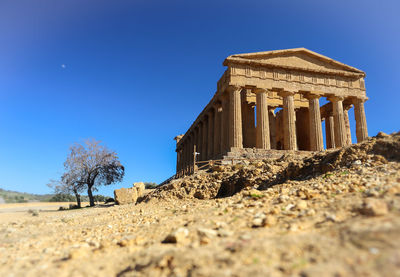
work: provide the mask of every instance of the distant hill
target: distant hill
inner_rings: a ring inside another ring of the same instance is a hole
[[[64,194],[31,194],[29,193],[6,190],[0,188],[0,204],[5,203],[16,203],[39,202],[75,202],[76,198],[72,195]],[[111,197],[101,195],[94,195],[96,201],[102,202]],[[86,195],[81,195],[81,201],[84,202],[90,201]]]
[[[14,203],[35,202],[48,202],[55,195],[53,194],[45,194],[43,195],[26,193],[7,190],[1,189],[0,187],[0,203],[2,202],[1,199],[3,199],[5,203]]]

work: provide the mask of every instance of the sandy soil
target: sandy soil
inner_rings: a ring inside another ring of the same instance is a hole
[[[361,160],[342,159],[347,155],[355,154],[350,148],[349,154],[340,154],[341,159],[346,162],[327,172],[293,180],[287,168],[293,168],[300,174],[303,170],[288,162],[284,182],[269,184],[264,177],[274,170],[268,161],[259,164],[249,165],[246,169],[224,168],[218,172],[204,173],[178,180],[160,190],[153,191],[142,202],[135,205],[100,207],[63,211],[44,211],[35,216],[27,212],[14,212],[15,217],[0,221],[0,276],[245,276],[400,276],[400,163],[367,151]],[[211,192],[200,196],[188,187],[200,187],[211,180],[217,183],[220,177],[220,184],[228,184],[226,180],[242,186],[240,191],[229,197],[213,198]],[[308,164],[304,160],[302,168]]]
[[[0,204],[0,222],[7,223],[21,217],[24,218],[31,217],[33,214],[27,211],[36,211],[42,213],[44,213],[58,210],[61,207],[68,208],[70,204],[77,204],[74,202],[32,202],[28,203],[14,203]],[[82,207],[90,204],[88,203],[82,203]]]

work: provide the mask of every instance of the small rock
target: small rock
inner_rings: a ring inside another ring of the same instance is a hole
[[[288,230],[294,232],[298,231],[300,228],[298,227],[300,226],[294,223],[293,223],[288,226]]]
[[[265,219],[265,223],[267,226],[271,227],[275,225],[276,225],[277,221],[277,218],[276,217],[271,215],[267,215]]]
[[[327,221],[337,222],[336,221],[336,216],[332,214],[328,214],[325,216]]]
[[[218,232],[218,236],[221,237],[228,237],[233,235],[233,231],[228,230],[224,229],[219,229]]]
[[[279,195],[278,201],[279,203],[283,203],[289,200],[289,196],[285,195],[281,195],[280,197]]]
[[[255,218],[265,218],[266,214],[265,216],[265,213],[261,212],[259,212],[255,214],[254,217]]]
[[[372,247],[370,249],[369,247],[369,252],[372,254],[376,255],[379,254],[380,250],[379,252],[379,249]]]
[[[273,207],[269,210],[269,214],[279,214],[281,212],[279,208],[277,207]]]
[[[198,228],[197,231],[200,237],[203,237],[212,238],[216,236],[217,236],[217,231],[213,230],[214,229]]]
[[[251,240],[252,236],[251,238],[251,235],[247,234],[242,234],[239,238],[239,239],[247,241]]]
[[[355,160],[352,164],[357,166],[362,165],[362,162],[359,160]]]
[[[81,247],[79,248],[72,249],[69,253],[68,258],[69,259],[78,259],[86,256],[88,253],[87,249],[85,249]]]
[[[368,216],[379,216],[384,215],[388,213],[388,208],[387,203],[380,199],[368,198],[369,199],[365,199],[363,204],[360,210],[361,213]]]
[[[228,226],[228,225],[227,223],[222,221],[217,221],[219,222],[215,222],[215,225],[217,229],[221,229],[229,227]]]
[[[187,237],[189,234],[189,233],[188,229],[184,228],[180,228],[175,231],[169,234],[162,242],[165,243],[179,243],[184,242]]]
[[[306,209],[308,205],[307,202],[308,201],[302,200],[298,201],[296,204],[296,208],[300,210],[302,210]]]
[[[307,211],[307,215],[310,216],[314,216],[316,213],[317,212],[313,209],[308,209]]]
[[[377,197],[379,196],[379,192],[377,190],[373,189],[369,189],[365,191],[364,194],[365,196],[370,197]]]
[[[387,189],[386,193],[390,195],[395,195],[400,194],[400,185],[395,185]]]
[[[288,204],[285,208],[286,211],[290,211],[294,206],[295,208],[295,205],[290,203],[291,204]]]
[[[254,218],[252,222],[252,227],[255,228],[261,227],[265,226],[265,219],[257,217],[258,218]]]

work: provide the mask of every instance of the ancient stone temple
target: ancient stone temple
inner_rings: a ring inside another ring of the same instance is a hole
[[[233,55],[226,58],[223,64],[227,68],[217,84],[217,90],[208,104],[198,116],[186,133],[176,137],[177,176],[193,172],[195,159],[199,161],[222,159],[227,156],[236,157],[260,157],[287,151],[320,151],[324,149],[322,122],[325,121],[325,142],[327,148],[343,147],[352,143],[348,111],[354,106],[357,142],[365,140],[368,136],[364,105],[367,99],[364,81],[365,72],[304,48],[291,49]],[[327,103],[320,107],[321,97],[326,97]]]

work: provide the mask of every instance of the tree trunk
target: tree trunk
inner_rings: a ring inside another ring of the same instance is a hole
[[[76,201],[77,201],[77,205],[80,209],[81,207],[81,201],[80,194],[79,193],[75,193]]]
[[[91,208],[92,207],[95,206],[94,199],[91,188],[92,188],[92,186],[88,186],[88,190],[87,190],[90,203]]]

